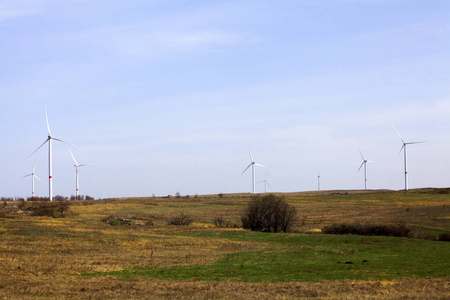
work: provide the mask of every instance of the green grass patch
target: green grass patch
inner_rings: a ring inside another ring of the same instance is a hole
[[[353,279],[364,280],[389,280],[405,277],[437,277],[450,276],[450,264],[448,258],[450,254],[450,248],[449,243],[405,238],[317,235],[279,234],[258,233],[242,231],[224,231],[220,232],[206,232],[190,234],[200,237],[209,238],[221,238],[262,243],[268,243],[269,247],[265,250],[240,252],[225,255],[222,259],[208,265],[200,265],[136,268],[110,272],[101,272],[81,274],[85,276],[115,276],[126,279],[141,278],[150,278],[180,280],[222,281],[261,282],[292,282]]]

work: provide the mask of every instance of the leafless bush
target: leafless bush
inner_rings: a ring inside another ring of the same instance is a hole
[[[44,201],[46,202],[34,202],[29,208],[30,211],[32,216],[43,216],[56,217],[57,215],[57,204],[58,203],[54,202]]]
[[[284,201],[283,197],[278,196],[271,194],[253,197],[252,201],[248,205],[242,217],[241,217],[243,228],[254,231],[277,232],[282,231],[287,233],[292,226],[296,219],[297,213],[295,208]]]
[[[168,224],[171,225],[188,225],[192,223],[193,221],[192,217],[184,213],[180,213],[180,214],[169,219]]]
[[[439,241],[450,241],[450,233],[441,233],[440,235],[439,233],[438,240]]]
[[[213,221],[214,225],[217,227],[224,228],[228,228],[232,227],[231,223],[230,221],[226,221],[223,217],[216,217]]]
[[[152,226],[154,225],[152,216],[141,214],[115,214],[109,216],[102,219],[102,223],[103,222],[113,226],[121,226],[125,225],[134,226]]]
[[[60,214],[61,217],[65,217],[64,212],[65,212],[69,209],[70,203],[68,200],[64,200],[56,202],[56,209]]]

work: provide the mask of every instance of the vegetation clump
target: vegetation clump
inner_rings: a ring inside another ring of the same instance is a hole
[[[441,233],[438,237],[438,241],[450,241],[450,233]]]
[[[244,213],[241,218],[243,228],[253,230],[251,231],[270,232],[288,232],[297,218],[297,212],[295,208],[287,203],[282,197],[271,194],[253,197],[251,202],[247,206]]]
[[[168,224],[171,225],[189,225],[193,222],[193,218],[189,215],[184,213],[181,213],[169,219]]]
[[[122,226],[126,225],[133,226],[152,226],[154,225],[152,217],[146,215],[136,214],[125,214],[127,215],[119,214],[115,214],[109,216],[102,219],[102,223],[103,222],[112,226]]]
[[[70,202],[67,200],[61,200],[59,201],[54,201],[52,202],[48,201],[38,202],[34,202],[30,205],[25,204],[25,202],[21,202],[20,207],[24,210],[30,211],[32,216],[42,216],[55,217],[53,218],[60,217],[65,217],[64,213],[69,210]]]
[[[348,234],[353,235],[376,236],[383,236],[406,237],[411,237],[412,230],[403,224],[391,225],[363,224],[356,223],[352,224],[342,223],[344,224],[334,224],[327,226],[322,229],[322,233],[329,234],[343,235]]]
[[[226,220],[222,217],[220,216],[218,216],[214,218],[213,223],[216,227],[221,228],[237,228],[239,227],[238,224],[234,223],[231,222]]]

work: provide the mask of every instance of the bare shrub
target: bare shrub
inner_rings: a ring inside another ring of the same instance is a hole
[[[291,228],[296,219],[297,212],[295,208],[284,201],[283,197],[277,196],[273,194],[266,195],[253,197],[251,202],[248,205],[241,219],[243,228],[254,231],[277,232],[281,231],[286,232]]]
[[[70,202],[67,200],[61,200],[63,201],[58,201],[56,204],[56,209],[60,214],[61,217],[65,217],[64,212],[68,211],[70,206]]]
[[[450,241],[450,233],[441,233],[440,235],[439,233],[438,240],[439,241]]]
[[[57,215],[57,204],[58,203],[54,202],[44,201],[46,202],[34,202],[29,208],[30,211],[32,216],[43,216],[56,217]]]
[[[192,217],[184,213],[180,213],[180,214],[169,219],[168,224],[171,225],[190,225],[193,221]]]
[[[141,214],[114,214],[109,216],[102,219],[101,221],[108,224],[112,226],[122,226],[126,225],[133,226],[152,226],[154,225],[152,216]]]
[[[27,202],[25,201],[20,201],[17,206],[20,210],[26,210],[29,206]]]
[[[213,224],[217,227],[224,228],[228,228],[232,227],[232,225],[230,221],[226,221],[223,217],[216,217],[215,219],[214,217]]]

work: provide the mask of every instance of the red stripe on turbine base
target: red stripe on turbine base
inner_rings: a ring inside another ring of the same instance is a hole
[[[53,176],[49,176],[49,179],[53,178],[51,177]]]

